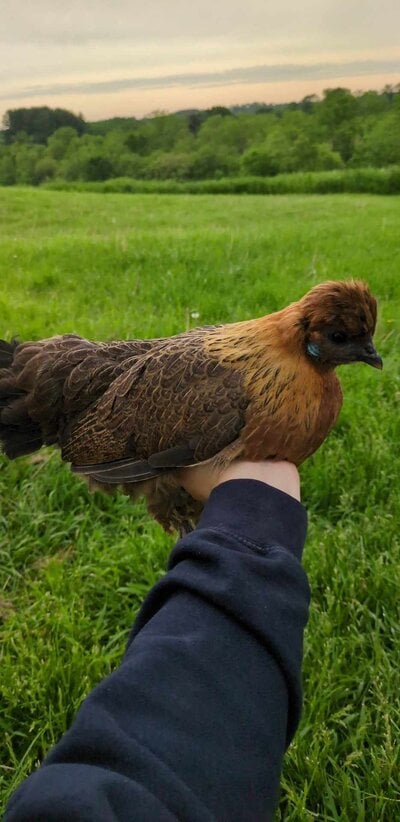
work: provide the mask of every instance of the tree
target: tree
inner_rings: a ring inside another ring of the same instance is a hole
[[[243,173],[251,175],[269,176],[284,172],[307,171],[369,165],[381,167],[400,163],[400,84],[392,85],[379,93],[374,91],[352,94],[345,88],[326,89],[322,100],[310,94],[299,103],[268,105],[255,103],[230,109],[219,105],[203,111],[191,109],[173,114],[157,111],[139,121],[132,118],[117,118],[86,125],[82,116],[60,109],[41,107],[10,110],[5,117],[6,130],[0,133],[0,185],[38,184],[53,177],[69,180],[103,180],[119,176],[162,179],[211,179]]]
[[[56,130],[48,139],[47,143],[49,156],[57,160],[63,159],[70,147],[72,141],[76,140],[78,136],[78,131],[70,126],[65,126]]]
[[[145,150],[142,152],[137,144],[133,149],[139,153],[145,153],[149,154],[155,151],[172,151],[179,143],[181,148],[184,143],[186,137],[189,141],[191,137],[188,128],[187,119],[177,115],[156,114],[150,118],[143,121],[138,130],[138,135],[140,135],[140,139],[144,139]]]
[[[207,119],[202,125],[197,137],[197,142],[200,147],[212,147],[239,154],[243,152],[251,143],[254,138],[254,127],[253,122],[255,118],[247,115],[235,117],[229,117],[218,114]]]
[[[231,111],[227,108],[223,106],[214,106],[204,112],[207,117],[219,116],[226,117],[232,117],[233,115]]]
[[[134,153],[125,151],[126,152],[120,154],[113,162],[114,175],[118,177],[122,177],[124,176],[142,179],[145,175],[146,165],[146,158]]]
[[[383,167],[395,164],[400,164],[400,109],[387,112],[385,115],[374,122],[370,122],[363,135],[357,143],[354,158],[354,164],[358,166],[363,166],[367,165]]]
[[[331,146],[325,142],[317,146],[317,157],[315,169],[318,170],[329,170],[340,169],[344,167],[344,163],[339,153],[332,150]]]
[[[349,90],[342,88],[324,90],[324,100],[317,106],[317,118],[326,129],[326,138],[330,139],[334,151],[339,153],[343,161],[347,164],[351,160],[354,153],[357,135],[359,130],[358,105],[357,98],[351,94]]]
[[[196,111],[190,113],[187,118],[188,128],[189,132],[194,136],[196,136],[201,127],[201,126],[205,119],[205,114],[202,112]]]
[[[96,136],[90,134],[86,134],[81,137],[75,139],[70,142],[68,150],[59,165],[60,171],[60,176],[68,180],[88,179],[87,175],[96,174],[96,162],[92,165],[87,163],[91,158],[96,157],[103,156],[104,137]],[[111,164],[109,160],[108,172]],[[96,179],[91,176],[90,179]]]
[[[357,115],[357,100],[348,89],[340,88],[328,89],[324,91],[324,99],[318,107],[318,113],[321,121],[333,132],[344,123],[346,123]]]
[[[275,176],[279,171],[279,162],[276,156],[273,155],[266,145],[248,149],[243,155],[241,159],[241,163],[244,174],[252,176]]]
[[[36,165],[43,155],[44,151],[44,147],[36,145],[31,146],[22,144],[21,145],[12,147],[14,152],[16,175],[16,183],[24,185],[35,185],[37,181],[36,179],[35,172]]]
[[[55,177],[57,173],[57,162],[52,157],[48,156],[44,156],[36,162],[34,169],[34,181],[36,184],[40,184]]]
[[[158,179],[186,179],[189,175],[191,164],[193,159],[190,154],[179,154],[172,152],[158,152],[148,157],[145,167],[145,173],[146,177]]]
[[[10,152],[5,152],[0,155],[0,185],[6,186],[10,185],[14,185],[16,182],[16,174],[15,161]]]
[[[3,119],[3,123],[5,130],[5,139],[6,143],[11,143],[19,132],[24,131],[37,143],[45,143],[52,133],[61,127],[65,126],[69,126],[75,129],[78,134],[82,134],[86,129],[86,125],[82,118],[64,109],[52,109],[45,106],[43,107],[22,108],[7,111]]]
[[[134,153],[141,154],[145,154],[148,145],[148,141],[145,134],[144,134],[138,130],[129,133],[125,139],[125,144],[128,150]]]
[[[357,124],[354,120],[349,122],[344,122],[334,131],[332,139],[332,147],[334,151],[338,152],[342,159],[346,164],[350,161],[354,153],[357,134]]]
[[[357,113],[362,117],[370,115],[379,115],[388,109],[388,102],[383,94],[380,94],[376,91],[368,91],[357,95]]]
[[[301,111],[307,114],[313,114],[316,102],[319,102],[319,97],[315,94],[305,95],[300,104]]]
[[[116,130],[121,131],[129,132],[133,130],[138,122],[135,117],[115,117],[106,120],[89,123],[86,124],[86,129],[89,133],[104,136],[107,134]]]
[[[192,179],[211,179],[231,175],[239,172],[240,163],[239,158],[219,148],[209,147],[203,147],[191,156],[190,166],[188,170],[188,176]]]
[[[300,133],[293,141],[288,153],[288,156],[286,162],[286,171],[309,171],[316,170],[318,162],[318,146],[304,133]]]
[[[83,178],[88,181],[103,181],[112,177],[115,176],[113,172],[113,166],[110,160],[102,155],[95,155],[87,158],[87,159],[83,164]]]

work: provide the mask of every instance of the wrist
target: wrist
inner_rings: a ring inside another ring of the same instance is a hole
[[[300,559],[305,540],[307,527],[307,514],[302,504],[290,495],[262,481],[247,478],[243,479],[226,480],[215,487],[206,504],[196,529],[212,528],[225,531],[256,544],[263,550],[274,544],[286,547]]]
[[[220,473],[216,486],[230,480],[239,479],[252,479],[262,482],[287,494],[300,502],[300,480],[298,471],[295,465],[286,461],[271,461],[253,462],[244,460],[232,463]]]

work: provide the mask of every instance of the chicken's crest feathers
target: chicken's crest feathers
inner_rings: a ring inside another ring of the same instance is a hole
[[[330,281],[317,285],[310,291],[296,304],[299,308],[299,321],[305,329],[318,329],[328,326],[345,329],[348,334],[355,337],[362,334],[374,334],[377,315],[377,304],[367,285],[361,281],[351,280],[349,281]]]

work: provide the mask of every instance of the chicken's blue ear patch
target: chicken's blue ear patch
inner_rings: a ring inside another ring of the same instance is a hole
[[[308,342],[307,347],[307,351],[311,357],[318,359],[320,355],[320,351],[319,347],[316,343],[312,342]]]

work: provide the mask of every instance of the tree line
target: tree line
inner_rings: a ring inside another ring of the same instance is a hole
[[[140,120],[133,118],[115,118],[95,123],[86,123],[83,117],[64,110],[41,107],[10,110],[5,115],[0,140],[0,185],[22,184],[37,185],[50,180],[83,181],[100,181],[122,177],[144,180],[207,180],[245,176],[271,177],[283,173],[369,167],[384,168],[400,164],[400,84],[382,90],[355,94],[344,88],[327,89],[321,98],[314,95],[307,96],[299,103],[272,105],[254,104],[230,109],[220,106],[204,111],[192,110],[170,114],[158,112]]]

